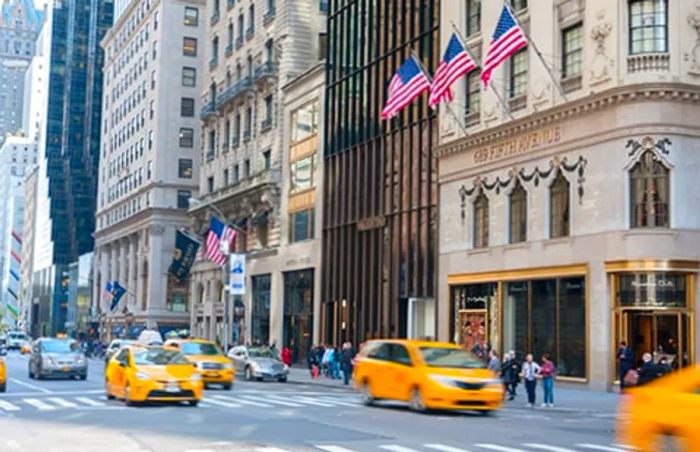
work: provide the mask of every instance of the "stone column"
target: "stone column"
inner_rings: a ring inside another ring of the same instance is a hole
[[[135,234],[137,245],[136,272],[135,271],[136,283],[136,295],[137,309],[140,311],[147,311],[148,306],[146,302],[147,296],[145,289],[144,279],[146,275],[144,273],[144,265],[146,258],[145,235],[145,230],[140,230]]]
[[[168,262],[166,262],[163,254],[166,228],[161,225],[152,225],[150,228],[149,240],[148,279],[148,309],[160,312],[165,312],[167,307],[167,279],[166,275]]]
[[[100,248],[99,258],[100,274],[99,283],[96,283],[96,297],[95,299],[100,301],[101,312],[107,312],[109,308],[106,304],[105,298],[103,295],[106,284],[109,279],[109,271],[110,245],[105,245]]]
[[[137,268],[136,264],[137,260],[136,249],[136,234],[132,234],[128,236],[128,265],[129,263],[128,271],[128,279],[127,283],[129,288],[129,293],[128,297],[130,310],[134,312],[138,310],[136,295],[137,297]]]

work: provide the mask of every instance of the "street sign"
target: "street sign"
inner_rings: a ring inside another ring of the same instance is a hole
[[[241,254],[231,253],[230,258],[229,293],[232,295],[245,295],[245,254]]]

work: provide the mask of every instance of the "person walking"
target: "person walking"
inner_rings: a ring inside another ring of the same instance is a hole
[[[290,348],[286,346],[282,349],[280,356],[283,363],[289,367],[291,366],[292,362],[292,353]]]
[[[526,406],[531,408],[534,407],[536,399],[536,390],[537,378],[539,377],[541,370],[540,366],[535,362],[532,354],[528,354],[525,361],[522,366],[522,377],[524,381],[528,398],[528,402]]]
[[[619,370],[620,392],[624,392],[625,386],[625,378],[628,372],[633,369],[634,364],[633,361],[633,354],[632,350],[628,347],[626,341],[621,341],[617,352],[618,366]]]
[[[505,360],[502,366],[501,375],[508,394],[508,401],[513,401],[517,394],[516,392],[518,381],[518,376],[520,372],[520,367],[516,359],[515,352],[512,350],[506,354]]]
[[[548,354],[544,354],[542,358],[542,363],[540,373],[543,383],[544,401],[542,404],[543,407],[554,407],[554,402],[553,393],[554,377],[556,373],[556,368],[554,364],[550,359]]]
[[[501,362],[496,352],[492,350],[490,351],[489,352],[489,358],[487,368],[491,371],[495,373],[496,375],[500,375],[501,373]]]
[[[343,350],[341,356],[341,365],[343,373],[344,385],[348,385],[352,375],[355,352],[350,342],[345,342],[343,345]]]
[[[334,347],[333,352],[332,358],[330,363],[332,371],[332,378],[337,380],[341,378],[340,375],[340,370],[341,352],[338,347]]]

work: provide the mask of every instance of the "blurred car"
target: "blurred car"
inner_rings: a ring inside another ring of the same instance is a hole
[[[87,359],[82,351],[80,346],[75,340],[66,338],[40,338],[34,342],[29,360],[28,370],[29,378],[35,378],[39,379],[58,376],[86,380],[88,371]]]
[[[380,399],[385,399],[408,402],[412,410],[422,412],[430,409],[451,410],[474,410],[487,414],[501,407],[504,389],[501,380],[493,373],[485,368],[483,362],[462,348],[454,344],[408,340],[373,340],[365,344],[356,360],[354,378],[356,387],[362,394],[365,404],[370,405]]]
[[[157,331],[154,329],[146,329],[141,331],[136,341],[139,344],[149,346],[158,346],[163,345],[163,338],[159,331]]]
[[[287,366],[282,362],[278,356],[265,347],[254,347],[238,346],[231,349],[228,354],[232,361],[237,372],[243,372],[247,380],[276,380],[280,382],[286,382],[288,378],[289,370]]]
[[[10,331],[7,335],[7,346],[8,350],[20,350],[22,346],[28,343],[29,341],[27,334],[17,331]]]
[[[6,391],[7,375],[6,363],[5,362],[3,358],[0,358],[0,393]]]
[[[137,342],[133,340],[123,339],[114,339],[107,348],[105,352],[105,365],[107,365],[112,357],[125,346],[131,345]]]
[[[4,356],[7,355],[7,351],[6,338],[5,336],[0,336],[0,356]]]
[[[230,359],[226,357],[217,344],[211,341],[200,339],[171,339],[166,341],[165,347],[177,349],[186,356],[189,361],[195,364],[201,375],[204,382],[205,387],[211,384],[222,385],[224,389],[229,390],[232,388],[235,378],[235,372],[234,367]]]
[[[667,450],[696,451],[700,450],[700,391],[700,366],[694,366],[669,375],[639,387],[626,388],[621,400],[617,426],[618,442],[644,452],[651,452]]]
[[[139,403],[151,401],[158,402],[186,402],[195,407],[202,398],[203,390],[203,384],[200,374],[192,363],[179,351],[158,346],[140,346],[132,345],[121,349],[109,362],[105,372],[106,386],[106,395],[108,399],[121,398],[129,406]]]

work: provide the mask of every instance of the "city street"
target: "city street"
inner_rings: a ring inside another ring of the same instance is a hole
[[[103,362],[92,359],[87,381],[40,381],[27,379],[27,358],[13,351],[6,359],[8,366],[8,392],[0,396],[0,451],[84,451],[109,450],[113,452],[133,451],[174,452],[258,451],[263,452],[308,451],[346,452],[353,451],[427,452],[498,451],[502,452],[539,451],[561,452],[580,451],[622,452],[626,448],[614,445],[614,411],[568,407],[525,409],[522,397],[495,415],[430,413],[416,414],[399,405],[363,406],[355,393],[344,388],[312,383],[296,371],[287,384],[237,381],[232,391],[207,390],[200,407],[176,406],[150,406],[127,408],[121,401],[106,401],[103,390]]]

